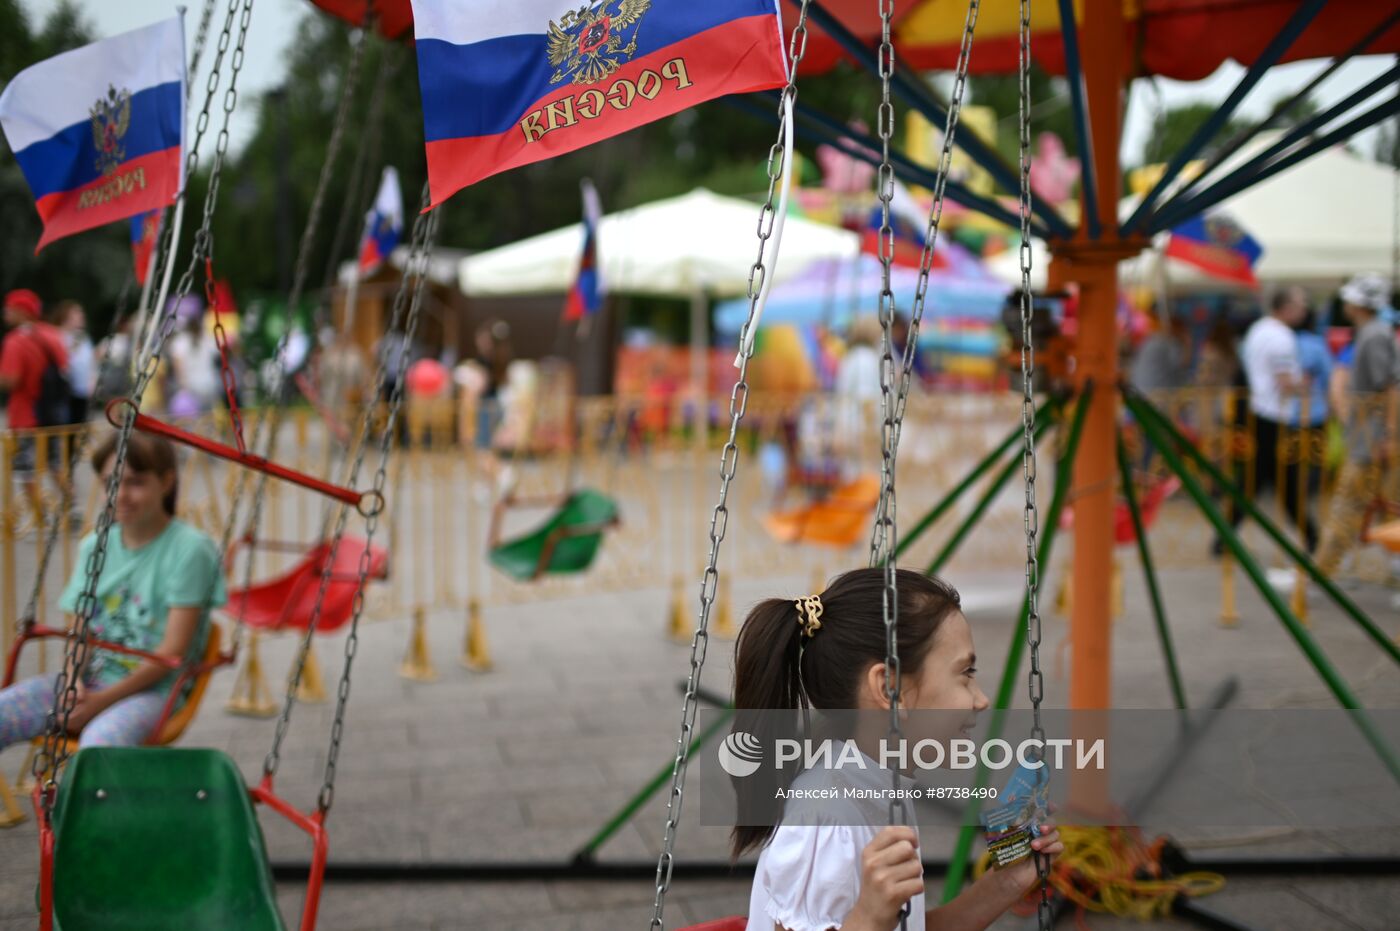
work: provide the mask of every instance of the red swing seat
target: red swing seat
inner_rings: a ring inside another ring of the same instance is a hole
[[[1180,479],[1173,476],[1155,482],[1139,499],[1139,509],[1144,530],[1150,530],[1166,500],[1180,488]],[[1120,499],[1115,502],[1114,515],[1114,545],[1126,545],[1137,541],[1130,511],[1125,500]],[[1073,506],[1063,508],[1059,528],[1066,530],[1073,528]]]
[[[688,927],[679,931],[746,931],[748,919],[744,916],[733,916],[705,922],[701,924]]]
[[[324,573],[331,554],[331,543],[323,542],[316,545],[287,572],[273,579],[253,585],[246,589],[230,589],[224,613],[251,628],[266,630],[305,630],[311,622]],[[347,536],[342,539],[330,569],[330,576],[316,627],[320,633],[337,630],[349,621],[359,583],[359,565],[367,543],[361,538]],[[383,580],[388,576],[388,553],[379,547],[370,547],[369,578]]]

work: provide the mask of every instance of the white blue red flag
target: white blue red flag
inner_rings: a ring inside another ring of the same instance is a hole
[[[380,187],[374,203],[366,218],[365,228],[359,251],[358,268],[361,277],[373,274],[388,258],[401,239],[404,225],[403,201],[397,170],[390,166],[384,169]]]
[[[138,285],[144,286],[150,269],[151,260],[155,250],[161,225],[163,210],[157,209],[139,214],[130,218],[130,235],[136,281]]]
[[[460,189],[499,172],[566,153],[720,96],[783,86],[788,76],[777,0],[474,0],[412,0],[432,205],[439,204]]]
[[[44,227],[38,249],[63,237],[171,204],[184,183],[183,141],[186,68],[182,17],[176,17],[57,55],[19,72],[0,95],[0,125],[34,196]]]
[[[569,321],[579,321],[596,313],[602,305],[603,286],[598,265],[597,247],[598,231],[602,216],[600,200],[595,187],[587,178],[582,182],[584,242],[577,275],[566,300],[564,318]]]
[[[1173,228],[1164,252],[1168,256],[1195,266],[1213,276],[1250,285],[1258,284],[1253,268],[1263,253],[1262,246],[1229,216],[1221,213],[1195,217]]]
[[[890,208],[890,219],[894,245],[892,264],[899,266],[919,268],[926,241],[927,216],[912,193],[904,184],[895,179]],[[883,207],[877,204],[871,211],[862,240],[862,252],[878,256],[880,252],[880,233],[883,223]],[[933,267],[939,267],[939,256],[936,251]]]

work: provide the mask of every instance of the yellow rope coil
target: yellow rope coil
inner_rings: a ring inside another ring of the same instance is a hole
[[[1058,893],[1081,909],[1137,920],[1148,920],[1169,915],[1173,902],[1179,894],[1194,897],[1212,894],[1223,888],[1226,879],[1218,873],[1195,871],[1169,877],[1162,876],[1161,851],[1165,838],[1160,838],[1150,844],[1144,843],[1138,831],[1132,828],[1060,826],[1059,832],[1066,849],[1055,860],[1050,876],[1051,885]],[[985,852],[974,868],[974,878],[981,876],[988,867],[991,858]]]

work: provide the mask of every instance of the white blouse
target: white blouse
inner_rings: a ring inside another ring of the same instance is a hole
[[[775,924],[792,931],[825,931],[839,928],[857,902],[861,888],[861,853],[885,825],[870,822],[872,813],[884,813],[886,805],[813,809],[798,803],[787,811],[796,817],[784,819],[803,822],[781,824],[759,857],[751,894],[748,921],[748,931],[772,931]],[[852,785],[888,788],[890,771],[879,768],[867,757],[871,770],[807,771],[794,779],[793,788],[811,788],[820,785]],[[925,931],[925,895],[921,893],[911,899],[908,931]]]

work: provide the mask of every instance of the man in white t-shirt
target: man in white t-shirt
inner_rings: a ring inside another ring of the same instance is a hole
[[[1308,310],[1308,297],[1300,287],[1289,287],[1275,294],[1270,303],[1270,313],[1252,324],[1241,343],[1240,355],[1249,390],[1249,408],[1252,415],[1255,453],[1253,463],[1253,486],[1246,486],[1244,467],[1237,468],[1236,479],[1256,499],[1278,480],[1278,446],[1282,430],[1287,428],[1294,400],[1309,389],[1300,362],[1297,336],[1293,327],[1302,321]],[[1300,501],[1297,464],[1286,465],[1283,480],[1284,505],[1292,526],[1298,526],[1304,504]],[[1307,550],[1313,550],[1317,542],[1317,530],[1311,514],[1307,512],[1302,519]],[[1244,517],[1241,510],[1233,508],[1232,525],[1237,527]],[[1216,554],[1222,548],[1217,541]]]

